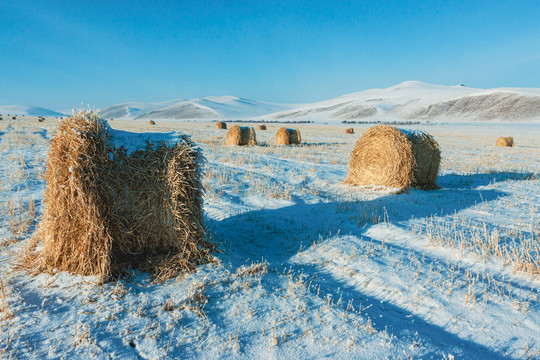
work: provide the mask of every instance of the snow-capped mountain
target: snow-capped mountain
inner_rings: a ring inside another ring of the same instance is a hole
[[[342,122],[367,121],[419,121],[448,122],[493,121],[540,122],[540,88],[504,88],[482,89],[473,88],[462,85],[452,86],[430,84],[417,81],[407,81],[384,89],[372,89],[348,94],[327,100],[306,104],[279,104],[252,100],[230,96],[213,96],[187,100],[181,99],[158,102],[130,102],[113,105],[100,110],[101,115],[105,118],[132,120],[165,119],[185,120],[190,119],[224,119],[282,121]],[[10,105],[0,106],[0,114],[40,116],[63,116],[64,114],[39,107]]]
[[[292,109],[262,116],[260,119],[278,120],[282,119],[338,121],[373,120],[389,121],[399,119],[403,120],[464,121],[483,121],[487,120],[520,121],[540,120],[540,89],[532,88],[509,88],[479,89],[472,88],[461,85],[455,86],[434,85],[416,81],[407,81],[385,89],[373,89],[349,94],[328,100],[309,104],[299,105]]]
[[[128,103],[113,105],[101,110],[102,116],[106,118],[125,119],[243,119],[251,117],[255,117],[291,108],[291,105],[270,103],[257,101],[231,96],[210,96],[212,97],[189,99],[191,100],[174,100],[157,103]]]
[[[14,105],[0,105],[0,114],[20,115],[31,116],[49,116],[60,117],[65,116],[65,114],[51,110],[39,107],[30,106]]]

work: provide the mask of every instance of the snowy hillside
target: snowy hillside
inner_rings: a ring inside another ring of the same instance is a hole
[[[293,109],[266,115],[260,118],[272,120],[289,119],[338,122],[345,121],[379,120],[384,121],[388,120],[449,121],[483,121],[490,120],[513,121],[540,121],[540,89],[513,88],[477,89],[464,86],[449,86],[429,84],[416,81],[408,81],[385,89],[374,89],[348,94],[329,100],[298,106]]]
[[[244,119],[263,115],[291,108],[291,105],[270,103],[257,101],[231,96],[220,96],[222,97],[210,96],[212,97],[189,99],[191,100],[175,100],[157,103],[129,103],[114,105],[101,110],[101,115],[106,118],[123,119]]]
[[[106,119],[129,120],[152,120],[163,119],[178,120],[207,119],[256,120],[274,122],[282,121],[339,123],[344,122],[411,121],[428,122],[461,122],[484,121],[521,122],[540,122],[540,88],[509,88],[477,89],[461,85],[453,86],[430,84],[417,81],[408,81],[383,89],[372,89],[340,96],[336,98],[308,104],[281,104],[252,100],[230,96],[212,96],[187,100],[179,99],[160,102],[132,102],[117,104],[101,109],[100,113]],[[8,105],[0,107],[0,113],[41,116],[62,116],[63,114],[36,107]]]
[[[39,107],[30,106],[12,105],[0,105],[0,114],[6,115],[8,114],[12,115],[39,116],[49,116],[60,117],[65,116],[64,114],[51,110]]]
[[[159,102],[154,103],[132,102],[113,105],[101,110],[101,114],[104,118],[111,119],[109,118],[120,119],[132,119],[150,112],[158,110],[172,105],[181,100],[173,100],[169,101]]]

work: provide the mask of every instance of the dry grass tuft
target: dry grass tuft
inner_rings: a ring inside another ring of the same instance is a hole
[[[354,134],[354,129],[352,128],[347,128],[345,131],[346,134]]]
[[[257,145],[255,130],[251,127],[241,127],[237,124],[232,126],[230,130],[227,132],[225,145],[234,145],[238,146],[249,145]]]
[[[513,137],[499,137],[496,142],[496,146],[508,147],[512,147],[514,146],[514,142]]]
[[[42,246],[40,253],[28,256],[26,260],[40,271],[68,271],[84,275],[98,275],[104,281],[125,269],[134,268],[162,273],[164,265],[171,269],[167,276],[171,276],[181,271],[195,270],[196,265],[210,260],[211,244],[206,241],[203,224],[200,173],[202,156],[188,137],[182,137],[180,142],[170,147],[163,143],[155,144],[147,143],[146,150],[138,150],[129,155],[124,147],[114,147],[110,141],[111,131],[106,122],[94,112],[81,112],[61,122],[52,142],[47,162],[46,179],[47,187],[44,199],[45,211],[34,237]]]
[[[217,122],[216,125],[216,129],[227,129],[227,124],[224,122]]]
[[[257,130],[267,130],[267,126],[265,124],[261,124],[257,126]]]
[[[282,127],[277,131],[276,136],[275,144],[278,145],[292,145],[301,144],[301,135],[299,130],[297,129],[288,129],[284,127]]]
[[[439,188],[435,183],[440,163],[440,151],[437,143],[432,136],[422,132],[409,132],[386,125],[379,125],[371,128],[357,141],[350,158],[349,171],[345,183],[356,185],[371,185],[403,188],[414,187],[425,189]]]

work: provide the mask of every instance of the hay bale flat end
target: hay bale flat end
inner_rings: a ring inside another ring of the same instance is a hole
[[[496,142],[496,146],[507,147],[513,147],[514,145],[514,141],[513,137],[499,137]]]
[[[251,127],[242,127],[235,123],[229,130],[226,135],[226,140],[225,145],[242,146],[248,145],[252,146],[253,145],[257,145],[256,136],[255,130]]]
[[[433,189],[439,187],[435,184],[440,164],[440,149],[433,137],[423,132],[401,130],[392,126],[384,125],[377,125],[367,130],[356,143],[350,158],[348,175],[344,183],[355,185],[372,185],[402,188],[415,187],[423,189]]]
[[[276,132],[276,136],[275,143],[277,145],[300,145],[301,143],[301,135],[299,130],[297,129],[290,129],[283,127]]]

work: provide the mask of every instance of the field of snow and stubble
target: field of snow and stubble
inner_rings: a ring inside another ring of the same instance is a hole
[[[110,121],[113,128],[138,132],[177,131],[191,135],[207,159],[203,183],[206,190],[204,206],[208,233],[219,249],[216,262],[199,267],[198,272],[155,285],[147,273],[133,272],[130,277],[100,286],[93,278],[62,273],[32,276],[16,270],[16,265],[39,220],[45,186],[43,176],[48,146],[57,122],[51,118],[39,124],[34,117],[0,122],[0,358],[77,358],[120,359],[203,358],[454,358],[483,359],[540,357],[540,208],[540,124],[490,124],[414,125],[434,136],[441,146],[443,159],[438,183],[443,189],[430,191],[411,190],[398,195],[391,190],[342,186],[353,144],[368,126],[354,125],[356,135],[345,135],[343,126],[299,125],[304,145],[296,147],[273,147],[277,124],[257,133],[260,147],[223,147],[225,130],[215,130],[214,123],[161,121],[155,126],[133,121]],[[516,148],[495,148],[496,137],[513,135]]]

